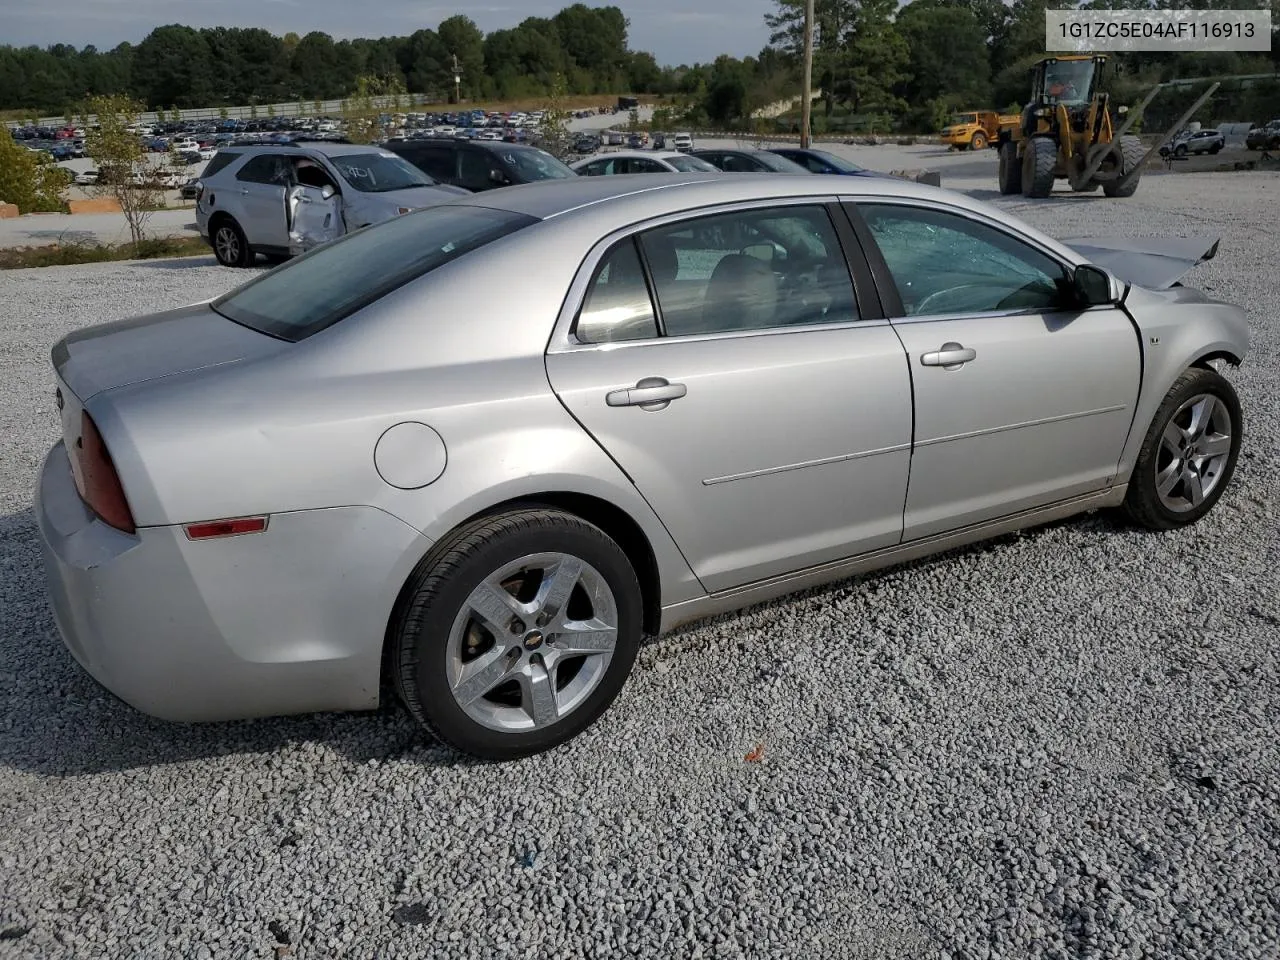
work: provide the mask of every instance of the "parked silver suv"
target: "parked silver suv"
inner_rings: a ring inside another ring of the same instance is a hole
[[[224,148],[215,155],[196,184],[198,229],[224,266],[251,267],[258,254],[287,258],[356,229],[470,194],[464,189],[442,184],[392,152],[374,146],[315,142],[292,142],[268,145]]]

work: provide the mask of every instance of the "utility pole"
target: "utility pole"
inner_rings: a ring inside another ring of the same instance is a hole
[[[806,0],[805,5],[801,118],[800,145],[802,149],[809,147],[810,141],[812,89],[812,70],[814,19],[814,0]]]
[[[461,104],[460,89],[461,67],[456,53],[452,55],[452,66],[454,75],[455,89],[455,103]]]

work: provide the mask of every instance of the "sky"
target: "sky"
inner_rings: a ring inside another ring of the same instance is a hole
[[[485,32],[514,26],[528,16],[551,16],[573,0],[483,0],[442,5],[426,0],[373,0],[356,4],[348,0],[0,0],[0,44],[47,46],[57,42],[108,49],[124,41],[138,43],[153,27],[176,22],[195,27],[218,26],[261,27],[279,35],[292,30],[301,35],[319,29],[338,39],[406,35],[424,27],[433,28],[442,20],[458,12],[466,13]],[[769,40],[763,16],[775,8],[771,0],[703,0],[695,7],[684,0],[584,0],[591,6],[615,5],[630,19],[629,42],[632,49],[650,51],[662,65],[711,61],[722,52],[739,57],[756,54]]]

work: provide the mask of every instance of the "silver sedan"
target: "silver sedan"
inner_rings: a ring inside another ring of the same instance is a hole
[[[1205,243],[1059,242],[965,195],[882,179],[658,174],[545,183],[475,195],[357,232],[256,278],[214,301],[72,333],[51,351],[63,434],[38,477],[37,510],[55,618],[70,652],[99,682],[144,712],[185,722],[376,707],[385,684],[424,726],[460,750],[491,759],[523,756],[558,745],[589,727],[620,693],[642,639],[695,619],[1084,511],[1117,507],[1146,528],[1175,529],[1203,518],[1228,486],[1241,443],[1241,406],[1222,370],[1244,358],[1249,337],[1242,311],[1175,282],[1211,248]]]

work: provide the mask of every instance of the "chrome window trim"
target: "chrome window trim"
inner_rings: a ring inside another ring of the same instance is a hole
[[[750,330],[651,337],[602,343],[579,342],[570,332],[574,320],[583,305],[589,284],[605,255],[619,242],[649,230],[687,221],[746,211],[791,206],[819,207],[830,217],[826,207],[840,200],[835,195],[815,194],[723,203],[687,209],[632,223],[607,234],[593,245],[575,273],[555,324],[546,352],[552,354],[605,349],[611,350],[660,343],[688,342],[800,333],[813,331],[890,325],[890,321],[882,319],[858,319],[821,324],[798,324]],[[854,292],[853,279],[850,275],[850,291]],[[840,237],[833,221],[832,230]]]

